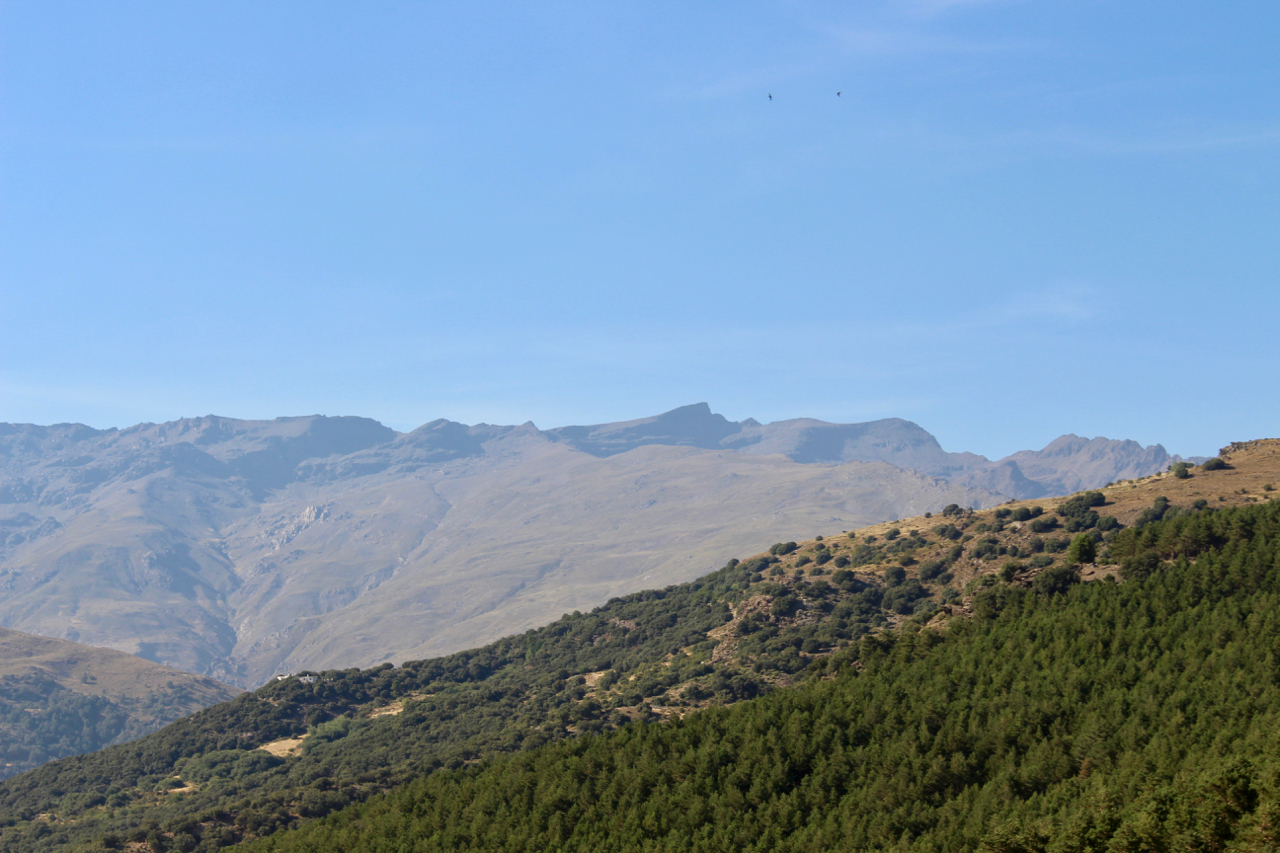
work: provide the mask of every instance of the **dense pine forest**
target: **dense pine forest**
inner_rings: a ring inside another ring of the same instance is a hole
[[[480,649],[396,667],[294,674],[128,744],[57,762],[0,783],[0,853],[129,849],[146,853],[212,851],[243,843],[259,850],[608,850],[721,849],[1094,851],[1271,849],[1280,766],[1271,761],[1276,731],[1280,504],[1268,503],[1276,447],[1255,442],[1235,449],[1268,463],[1246,471],[1216,464],[1110,487],[1041,506],[1028,502],[978,512],[951,505],[938,514],[801,543],[786,542],[690,583],[632,595]]]
[[[1280,844],[1280,507],[1274,505],[1181,517],[1118,536],[1112,548],[1124,554],[1126,581],[1028,589],[1004,585],[982,592],[985,616],[956,622],[946,632],[908,631],[868,636],[824,664],[834,679],[726,708],[702,711],[666,725],[634,723],[613,734],[580,738],[471,767],[437,773],[320,822],[250,845],[250,850],[292,853],[331,851],[931,851],[1264,851]]]

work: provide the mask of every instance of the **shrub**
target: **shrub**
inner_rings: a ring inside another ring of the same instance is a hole
[[[1200,466],[1203,471],[1208,471],[1223,470],[1230,467],[1219,457],[1214,457],[1207,460]]]
[[[902,534],[900,528],[893,528],[885,533],[885,539],[888,541],[892,541]]]
[[[1176,510],[1176,507],[1172,507],[1167,497],[1159,496],[1154,501],[1151,507],[1143,511],[1133,524],[1133,528],[1140,528],[1146,525],[1171,516],[1171,510]]]
[[[796,542],[791,541],[783,543],[775,543],[769,550],[771,555],[780,556],[788,555],[796,550],[798,546]]]
[[[1030,524],[1030,530],[1034,533],[1044,533],[1054,529],[1057,525],[1056,519],[1049,517],[1040,517],[1032,520]]]
[[[962,535],[960,530],[953,524],[944,524],[933,527],[932,531],[941,538],[952,540],[958,540]]]
[[[906,577],[905,571],[901,566],[893,565],[885,568],[883,574],[887,586],[893,587],[903,583]]]
[[[992,558],[999,555],[1000,551],[998,540],[989,537],[981,540],[974,546],[971,552],[971,556],[975,559],[983,560]]]
[[[788,594],[785,594],[775,599],[771,607],[771,613],[776,616],[785,617],[792,615],[798,608],[800,603],[795,597]]]
[[[1078,568],[1067,566],[1049,568],[1037,575],[1032,584],[1032,588],[1038,593],[1044,595],[1054,595],[1067,592],[1070,588],[1080,582]]]
[[[1097,513],[1090,510],[1080,514],[1071,516],[1066,519],[1065,529],[1069,532],[1073,533],[1093,528],[1099,522],[1100,518]]]
[[[1080,533],[1071,542],[1067,550],[1067,560],[1073,563],[1093,563],[1096,559],[1096,543],[1088,533]]]
[[[917,601],[929,594],[918,581],[913,579],[897,585],[884,595],[882,602],[883,607],[899,614],[908,615],[914,612]]]
[[[934,580],[944,572],[946,564],[943,560],[933,560],[923,564],[918,572],[921,580],[926,582]]]
[[[1151,551],[1145,551],[1139,555],[1122,560],[1120,574],[1125,581],[1139,581],[1153,574],[1160,566],[1160,561],[1157,555]]]

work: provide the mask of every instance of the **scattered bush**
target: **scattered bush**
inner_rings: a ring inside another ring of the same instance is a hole
[[[1053,595],[1065,593],[1073,586],[1081,582],[1078,569],[1069,565],[1055,568],[1049,568],[1037,575],[1032,584],[1033,591],[1043,595]]]
[[[954,541],[959,539],[963,533],[953,524],[936,525],[932,530],[935,534],[942,538]]]
[[[1053,530],[1057,525],[1056,519],[1047,516],[1033,519],[1030,523],[1030,530],[1034,533],[1044,533]]]
[[[1087,533],[1080,533],[1071,542],[1067,550],[1067,561],[1074,563],[1094,563],[1096,558],[1096,544],[1093,538]]]

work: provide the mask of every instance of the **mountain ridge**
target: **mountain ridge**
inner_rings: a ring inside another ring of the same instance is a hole
[[[439,419],[402,434],[366,418],[309,416],[252,422],[212,416],[105,431],[78,425],[0,425],[0,625],[118,649],[243,686],[258,684],[279,669],[358,664],[448,653],[644,586],[688,580],[714,567],[717,553],[732,542],[758,549],[798,528],[855,527],[951,504],[989,506],[1010,498],[1046,495],[1048,487],[1023,475],[1027,464],[1049,482],[1061,481],[1084,451],[1092,468],[1076,478],[1101,478],[1140,450],[1145,468],[1157,471],[1173,459],[1159,446],[1104,453],[1116,443],[1101,439],[995,463],[974,454],[948,453],[920,426],[897,418],[845,426],[802,418],[768,424],[729,421],[702,402],[649,418],[543,431],[532,425],[472,425]]]

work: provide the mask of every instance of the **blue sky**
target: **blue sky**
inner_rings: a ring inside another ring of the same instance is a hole
[[[903,2],[565,3],[7,3],[0,16],[0,421],[120,426],[197,415],[361,414],[405,430],[434,418],[553,426],[639,417],[700,400],[731,418],[914,419],[952,449],[1000,456],[1071,432],[1164,443],[1172,452],[1206,455],[1230,440],[1278,435],[1277,274],[1280,270],[1280,8],[1273,3],[909,0]]]

